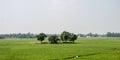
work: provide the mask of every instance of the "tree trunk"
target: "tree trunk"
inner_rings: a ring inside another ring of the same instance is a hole
[[[74,41],[73,42],[74,44]]]
[[[42,41],[39,42],[42,44]]]

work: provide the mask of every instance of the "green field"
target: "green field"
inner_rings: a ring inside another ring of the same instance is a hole
[[[76,42],[75,44],[35,44],[33,43],[38,41],[35,39],[24,39],[26,38],[22,39],[23,38],[19,39],[16,38],[12,39],[0,39],[0,60],[120,60],[120,38],[79,38]]]

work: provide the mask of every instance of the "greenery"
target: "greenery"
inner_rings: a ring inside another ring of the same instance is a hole
[[[91,33],[85,34],[78,34],[78,36],[83,37],[120,37],[120,33],[110,32],[108,32],[104,34],[98,34],[96,33],[94,34],[90,32]]]
[[[27,33],[22,33],[14,34],[16,33],[10,34],[0,34],[0,38],[36,38],[36,35],[38,34],[34,34],[29,32]],[[110,32],[108,32],[104,34],[91,33],[91,32],[87,34],[77,34],[77,36],[84,37],[120,37],[120,33]],[[51,36],[53,34],[46,34],[47,36]],[[60,37],[60,34],[55,34],[59,37]],[[65,30],[64,33],[66,32]],[[69,32],[68,33],[69,35]],[[62,38],[62,40],[63,40],[63,39]]]
[[[66,32],[68,31],[64,31],[60,34],[62,35],[60,36],[62,41],[68,42],[66,41],[72,41],[74,44],[74,42],[77,38],[77,35],[76,35],[72,33]]]
[[[64,31],[63,31],[60,37],[62,38],[60,40],[59,38],[59,36],[55,35],[51,35],[48,37],[48,41],[52,44],[57,44],[58,42],[58,40],[61,41],[59,40],[63,41],[63,44],[65,40],[65,44],[67,42],[68,44],[67,40],[68,41],[71,43],[72,42],[73,44],[76,39],[77,41],[77,35],[75,35],[75,34]],[[48,42],[44,42],[42,43],[43,40],[47,37],[45,33],[41,33],[36,36],[37,38],[37,40],[41,41],[41,44],[44,44]]]
[[[30,33],[26,33],[22,34],[24,33],[12,34],[0,34],[0,37],[9,38],[35,38],[36,34],[33,34],[29,32]]]
[[[36,36],[37,38],[37,40],[41,41],[41,44],[43,40],[47,37],[45,33],[41,33]]]
[[[107,32],[106,36],[109,37],[120,37],[120,33],[108,32]]]
[[[4,39],[5,37],[4,36],[0,36],[0,39]]]
[[[75,40],[77,40],[77,35],[76,35],[72,33],[70,35],[70,39],[68,39],[74,43]]]
[[[57,35],[53,35],[49,36],[48,40],[49,40],[51,44],[57,44],[58,42],[58,40],[60,40]]]
[[[70,33],[69,32],[63,31],[61,34],[61,40],[67,42],[70,38]]]
[[[56,60],[54,59],[59,60],[120,60],[120,38],[109,38],[105,37],[103,38],[78,38],[80,39],[76,40],[76,43],[74,44],[54,44],[56,45],[52,44],[37,44],[34,42],[39,42],[34,38],[14,38],[10,39],[12,38],[6,39],[0,39],[0,60]],[[44,40],[47,41],[49,40]]]

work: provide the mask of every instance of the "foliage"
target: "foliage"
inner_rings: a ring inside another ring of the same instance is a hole
[[[6,37],[0,36],[0,39],[4,39]]]
[[[23,33],[19,33],[17,34],[0,34],[0,36],[7,38],[35,38],[36,36],[36,35],[31,33],[27,33],[21,34]]]
[[[66,42],[69,41],[73,41],[73,42],[77,39],[77,35],[75,35],[75,34],[64,31],[63,31],[61,35],[61,40]]]
[[[120,37],[120,33],[108,32],[106,34],[107,37]]]
[[[85,34],[79,34],[80,37],[120,37],[120,33],[110,32],[108,32],[104,34],[100,34],[94,33],[96,34],[91,33]]]
[[[41,33],[36,36],[38,38],[36,39],[42,42],[46,37],[47,37],[45,33]]]
[[[61,34],[61,40],[64,41],[68,41],[70,38],[70,33],[66,31],[63,31]]]
[[[74,44],[74,42],[77,38],[77,35],[76,35],[72,33],[71,32],[70,38],[70,42],[71,40]]]
[[[57,42],[59,39],[57,35],[51,35],[51,37],[50,35],[48,39],[51,44],[57,44],[59,42]]]
[[[16,34],[18,33],[8,34],[0,34],[0,37],[9,38],[35,38],[36,36],[37,35],[29,32],[27,33],[20,33]],[[114,32],[108,32],[104,34],[91,33],[91,32],[87,34],[78,34],[79,37],[120,37],[120,33]],[[62,40],[64,40],[68,41],[68,38],[69,36],[66,36],[66,39],[63,39],[63,35],[61,37],[60,34],[56,34],[59,38],[60,36]],[[45,35],[50,36],[52,34],[47,34]],[[66,33],[66,31],[63,31],[65,32],[61,34],[63,34]],[[69,32],[68,33],[67,31],[67,35],[69,35]]]

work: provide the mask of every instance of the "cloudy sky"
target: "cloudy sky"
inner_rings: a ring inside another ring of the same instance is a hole
[[[36,33],[42,32],[47,33],[60,33],[65,30],[70,32],[77,33],[87,33],[91,32],[96,33],[104,33],[109,31],[110,32],[120,32],[120,0],[0,0],[0,33],[25,33],[29,32]]]

